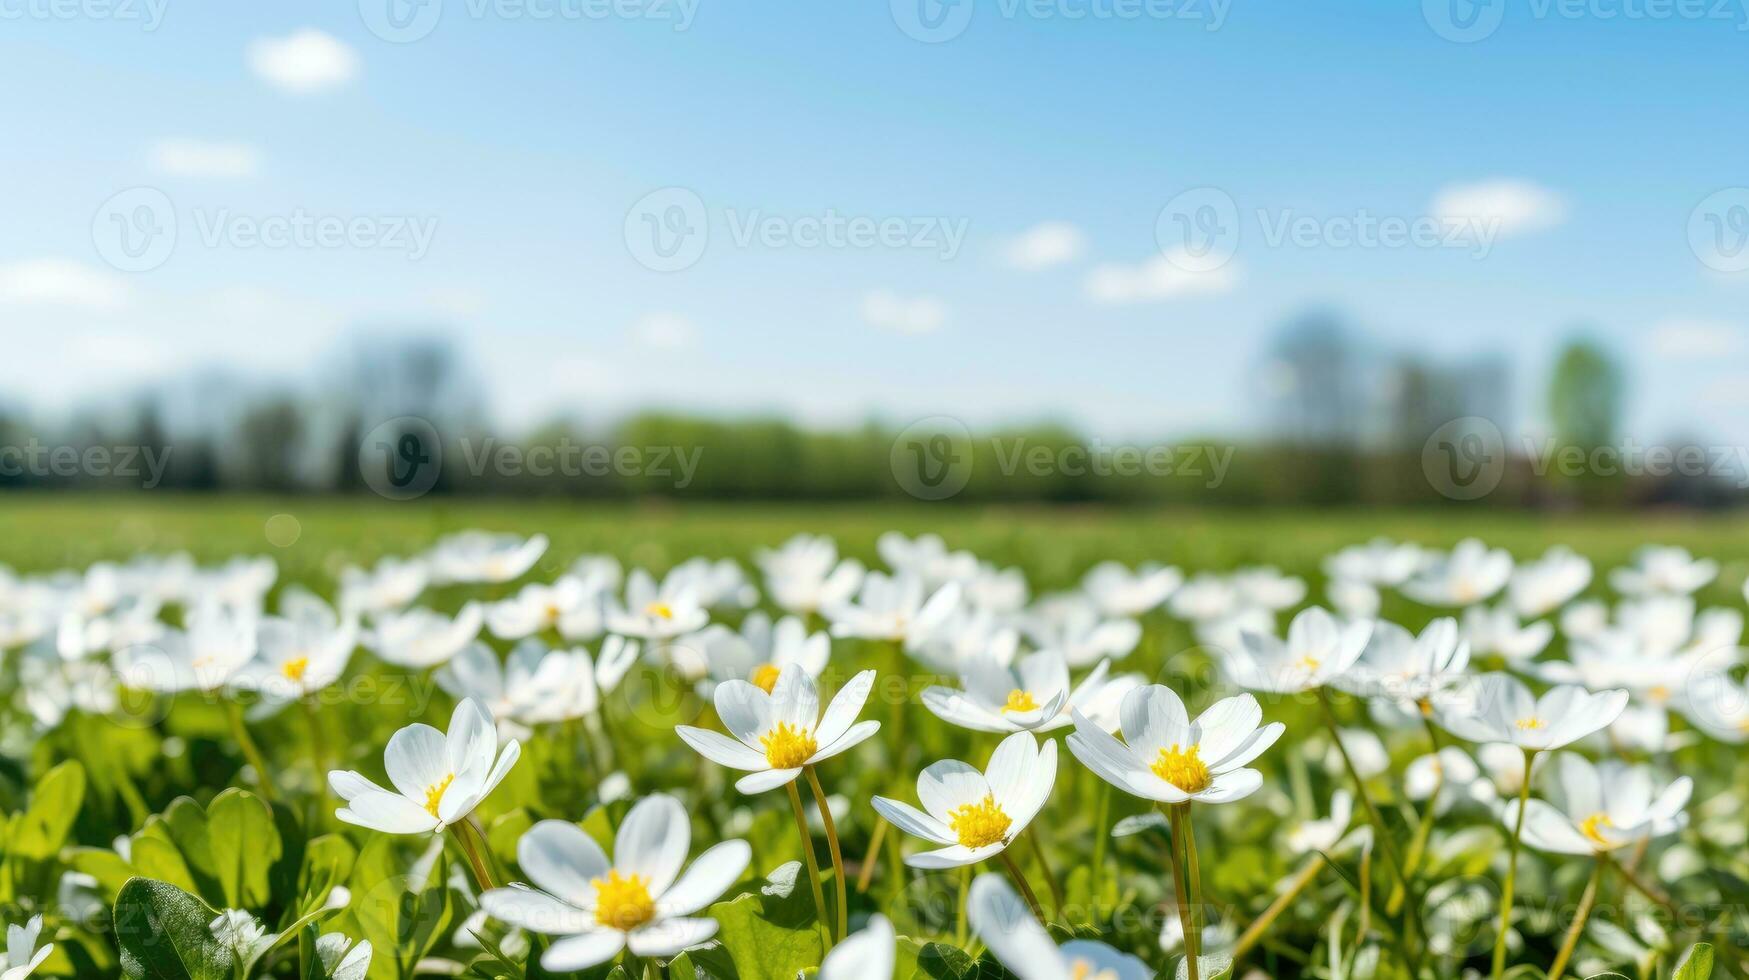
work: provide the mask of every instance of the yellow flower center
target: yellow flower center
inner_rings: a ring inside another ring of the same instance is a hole
[[[1115,971],[1107,970],[1094,972],[1093,964],[1084,959],[1076,959],[1071,965],[1071,980],[1118,980]]]
[[[1198,746],[1194,744],[1185,749],[1176,743],[1170,747],[1159,750],[1158,758],[1149,768],[1160,778],[1188,794],[1195,794],[1208,788],[1213,781],[1207,767],[1200,758]]]
[[[665,602],[657,601],[648,604],[644,610],[646,615],[666,620],[671,620],[675,617],[672,607]]]
[[[765,749],[768,761],[772,767],[780,769],[791,769],[801,767],[817,751],[817,744],[808,729],[795,727],[787,722],[780,722],[759,740]]]
[[[1012,821],[988,793],[979,803],[966,804],[950,811],[950,828],[957,834],[960,844],[969,848],[980,848],[1004,841]]]
[[[287,661],[281,666],[282,675],[294,682],[300,682],[304,676],[309,665],[309,659],[305,657],[299,657]]]
[[[1609,848],[1613,846],[1612,842],[1602,835],[1601,830],[1615,827],[1607,814],[1599,812],[1588,816],[1581,822],[1580,829],[1584,836],[1602,848]]]
[[[616,870],[610,870],[607,879],[596,878],[591,881],[597,892],[596,922],[603,926],[622,931],[630,931],[650,921],[655,915],[655,904],[647,886],[647,879],[635,874],[625,878]]]
[[[1534,716],[1531,716],[1519,719],[1515,722],[1517,728],[1522,731],[1532,731],[1541,730],[1547,727],[1547,723],[1538,717]]]
[[[1295,661],[1295,666],[1309,673],[1314,672],[1321,666],[1321,660],[1307,655],[1301,657]]]
[[[753,684],[769,694],[773,691],[780,675],[780,668],[770,663],[764,663],[756,667],[749,678]]]
[[[1668,701],[1671,693],[1669,687],[1662,685],[1655,685],[1647,690],[1647,695],[1649,699],[1658,704],[1662,704]]]
[[[1014,689],[1009,693],[1005,704],[1001,710],[1005,712],[1027,712],[1037,710],[1039,705],[1031,693],[1021,689]]]
[[[440,819],[439,811],[441,802],[445,793],[455,778],[454,773],[444,776],[441,782],[427,788],[424,809],[434,818]]]
[[[562,617],[562,611],[558,605],[550,603],[544,609],[545,619],[550,623],[555,623]]]

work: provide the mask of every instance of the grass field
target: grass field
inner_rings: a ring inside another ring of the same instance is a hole
[[[1544,514],[1463,509],[1402,511],[1136,510],[1019,507],[975,508],[943,505],[641,504],[432,499],[400,504],[372,499],[138,496],[0,496],[0,560],[22,572],[76,566],[144,551],[188,551],[205,562],[243,554],[272,554],[292,580],[319,577],[343,564],[420,551],[442,534],[473,527],[549,535],[553,543],[543,566],[549,578],[582,552],[608,552],[627,562],[659,569],[690,555],[747,558],[757,547],[774,546],[797,532],[830,533],[847,555],[872,561],[875,539],[882,531],[933,532],[994,562],[1024,566],[1035,589],[1065,587],[1097,560],[1160,561],[1198,570],[1220,570],[1251,563],[1275,564],[1297,574],[1314,574],[1322,558],[1342,546],[1380,536],[1444,548],[1473,535],[1527,559],[1558,543],[1568,545],[1604,567],[1622,564],[1646,542],[1681,545],[1727,564],[1715,591],[1730,595],[1749,569],[1749,515],[1673,513]]]

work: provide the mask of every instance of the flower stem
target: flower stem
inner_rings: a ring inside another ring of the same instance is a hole
[[[1315,853],[1289,882],[1288,888],[1240,935],[1233,949],[1233,955],[1235,962],[1258,943],[1276,919],[1315,879],[1326,863],[1322,854]]]
[[[1605,854],[1604,859],[1617,871],[1631,888],[1673,915],[1679,911],[1669,897],[1640,877],[1632,867],[1616,861]]]
[[[1041,925],[1047,922],[1037,898],[1020,869],[1015,863],[1006,848],[997,854],[1025,900],[1032,913]]]
[[[309,730],[310,740],[310,759],[314,770],[315,786],[314,793],[318,814],[324,807],[328,794],[326,773],[327,769],[328,750],[317,707],[311,694],[300,700]]]
[[[1207,923],[1207,908],[1204,903],[1203,894],[1203,884],[1200,873],[1199,858],[1190,803],[1179,804],[1184,832],[1184,844],[1186,855],[1186,869],[1193,911],[1193,921],[1199,929]]]
[[[873,874],[879,859],[888,824],[884,817],[878,817],[875,826],[871,833],[870,842],[859,872],[857,890],[859,894],[866,893],[872,880]]]
[[[826,908],[823,891],[810,833],[798,790],[792,780],[786,787],[798,829],[805,865],[809,878],[825,949],[829,951],[834,946],[831,928],[827,922]]]
[[[1184,849],[1185,840],[1178,807],[1169,805],[1164,807],[1168,817],[1172,842],[1170,853],[1174,888],[1174,904],[1177,910],[1183,935],[1188,980],[1199,980],[1200,936],[1195,929],[1188,896],[1187,858]]]
[[[827,799],[813,766],[804,766],[804,773],[811,789],[825,829],[834,870],[837,907],[837,941],[842,942],[847,935],[848,908],[844,865],[838,836]]]
[[[1443,765],[1439,758],[1441,743],[1430,716],[1431,707],[1424,707],[1420,713],[1430,739],[1433,755],[1434,784],[1418,823],[1416,832],[1405,858],[1405,876],[1413,879],[1424,855],[1436,814],[1435,808],[1444,784]],[[1386,909],[1387,914],[1397,915],[1407,894],[1407,889],[1400,884],[1392,890]]]
[[[1103,902],[1103,883],[1107,845],[1109,834],[1110,784],[1103,779],[1096,779],[1093,854],[1090,881],[1093,908],[1097,911]]]
[[[262,797],[270,803],[277,801],[277,792],[265,758],[246,727],[241,706],[236,700],[226,698],[227,715],[233,735],[246,761],[255,771]]]
[[[495,887],[492,877],[474,843],[459,821],[448,825],[447,829],[466,857],[476,881],[483,893]]]
[[[1046,853],[1041,841],[1036,827],[1031,827],[1025,832],[1030,841],[1036,863],[1046,879],[1052,898],[1054,915],[1060,918],[1064,915],[1064,909],[1066,902],[1063,890],[1047,860]]]
[[[968,934],[967,921],[968,898],[972,872],[972,866],[968,864],[960,868],[958,897],[955,932],[955,945],[962,949],[966,947]]]
[[[1593,907],[1605,866],[1604,860],[1600,858],[1595,862],[1593,872],[1583,893],[1577,913],[1547,974],[1548,980],[1560,980],[1586,924],[1587,919]]]
[[[1356,788],[1356,795],[1360,800],[1382,848],[1385,852],[1400,882],[1406,887],[1403,864],[1396,851],[1394,839],[1389,836],[1379,813],[1369,795],[1363,778],[1354,764],[1342,740],[1334,712],[1324,688],[1318,687],[1317,694],[1322,708],[1325,721],[1337,750]]]
[[[1519,805],[1509,849],[1509,867],[1503,883],[1499,912],[1500,924],[1493,952],[1491,977],[1495,980],[1500,980],[1505,968],[1506,943],[1509,927],[1522,829],[1529,796],[1531,771],[1535,750],[1525,749],[1524,754],[1524,776],[1518,801]]]

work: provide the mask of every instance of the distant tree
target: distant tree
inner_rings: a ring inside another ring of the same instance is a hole
[[[1622,410],[1623,390],[1622,372],[1607,350],[1594,340],[1581,337],[1569,342],[1556,362],[1549,388],[1548,409],[1555,436],[1560,444],[1590,449],[1610,444],[1615,440]]]

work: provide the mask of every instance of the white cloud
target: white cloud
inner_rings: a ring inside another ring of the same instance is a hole
[[[1714,409],[1736,409],[1749,408],[1749,373],[1734,373],[1717,378],[1704,386],[1700,394],[1700,402]]]
[[[354,80],[360,72],[360,59],[355,50],[330,35],[314,29],[303,29],[281,38],[260,38],[249,43],[246,54],[250,68],[261,79],[286,92],[299,95],[314,93],[338,87]]]
[[[1651,334],[1652,351],[1659,357],[1672,360],[1698,360],[1739,356],[1749,347],[1749,331],[1738,325],[1721,321],[1684,318],[1672,318],[1660,322],[1653,327]]]
[[[224,179],[238,179],[255,175],[259,168],[261,155],[255,147],[238,143],[212,142],[189,139],[166,139],[158,142],[150,149],[150,164],[156,171],[173,176]]]
[[[862,317],[870,325],[907,334],[921,334],[936,330],[945,323],[947,314],[945,306],[937,299],[927,296],[905,298],[887,290],[876,290],[865,295],[861,305]]]
[[[1169,255],[1156,255],[1135,265],[1105,264],[1094,268],[1085,279],[1085,291],[1089,299],[1100,304],[1124,304],[1159,301],[1197,294],[1218,294],[1230,290],[1238,280],[1237,270],[1231,262],[1207,271],[1191,271],[1185,267],[1195,265],[1187,258],[1176,264]]]
[[[120,276],[92,266],[65,259],[36,259],[0,265],[0,305],[55,307],[101,312],[112,311],[126,306],[130,290]]]
[[[643,347],[665,351],[680,351],[694,346],[698,337],[697,328],[689,318],[678,313],[663,312],[646,315],[634,324],[631,332],[634,342]]]
[[[1495,179],[1479,182],[1447,185],[1436,193],[1430,205],[1431,214],[1445,223],[1471,226],[1501,237],[1545,230],[1561,224],[1567,218],[1567,206],[1563,197],[1550,189],[1523,179]]]
[[[1066,222],[1050,221],[1035,225],[1005,243],[1002,254],[1005,262],[1012,267],[1027,271],[1036,271],[1076,260],[1085,252],[1086,236],[1077,226]]]

